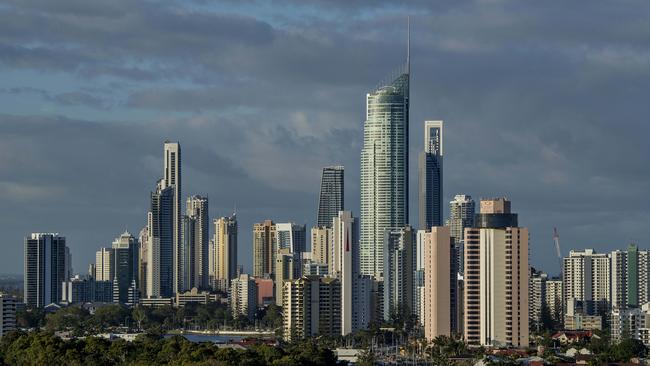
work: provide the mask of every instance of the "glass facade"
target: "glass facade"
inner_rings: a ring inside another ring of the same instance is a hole
[[[409,81],[408,70],[389,83],[367,94],[366,106],[367,110],[364,126],[364,143],[361,155],[361,212],[360,257],[361,274],[383,277],[383,243],[385,230],[389,228],[402,227],[408,223],[408,189]]]

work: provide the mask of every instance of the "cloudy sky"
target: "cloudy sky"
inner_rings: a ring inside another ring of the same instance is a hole
[[[479,197],[509,196],[523,226],[531,228],[530,262],[553,273],[559,270],[552,243],[553,226],[559,229],[563,249],[593,247],[601,251],[622,248],[632,241],[649,248],[650,220],[648,120],[650,113],[650,34],[648,2],[482,1],[417,2],[345,1],[170,1],[4,0],[0,2],[0,208],[0,273],[22,273],[23,237],[31,232],[59,232],[67,237],[76,272],[84,273],[99,247],[108,245],[127,228],[136,235],[146,222],[149,194],[162,174],[162,141],[180,140],[183,151],[183,195],[206,194],[210,199],[210,216],[228,215],[236,204],[240,226],[240,263],[250,270],[252,223],[266,219],[314,224],[321,167],[338,163],[346,166],[346,206],[359,214],[359,164],[366,93],[404,62],[406,50],[406,16],[412,17],[411,187],[416,190],[416,155],[422,148],[422,126],[425,119],[445,120],[445,202],[460,193]],[[417,196],[411,198],[411,223],[417,223]]]

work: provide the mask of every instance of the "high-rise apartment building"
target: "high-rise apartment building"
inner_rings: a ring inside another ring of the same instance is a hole
[[[383,270],[384,259],[383,254],[385,229],[402,227],[408,223],[409,203],[409,161],[408,157],[409,147],[409,84],[410,76],[408,55],[404,71],[389,83],[384,83],[366,95],[366,119],[364,125],[364,140],[361,155],[361,219],[360,242],[360,265],[362,274],[383,277]]]
[[[545,303],[548,308],[551,317],[556,323],[561,324],[563,321],[564,314],[563,305],[563,283],[562,279],[556,278],[554,279],[546,279],[545,290]]]
[[[97,281],[113,281],[114,277],[114,260],[113,256],[114,254],[112,248],[100,248],[100,250],[96,252],[95,268],[94,279]]]
[[[236,277],[238,255],[237,251],[238,223],[234,212],[231,216],[218,218],[214,220],[214,232],[212,242],[212,258],[213,268],[211,269],[212,277],[212,288],[226,292],[228,284]]]
[[[359,219],[352,216],[352,211],[342,211],[333,219],[333,223],[330,241],[331,243],[330,247],[331,253],[329,273],[332,277],[340,278],[341,274],[344,269],[344,256],[349,256],[353,249],[355,254],[351,257],[354,261],[352,265],[356,275],[360,275],[359,268],[359,247],[358,243],[359,237]],[[356,242],[357,246],[353,247]],[[351,241],[347,242],[349,238]],[[347,251],[349,248],[350,252]]]
[[[413,297],[414,283],[413,279],[415,267],[415,234],[412,228],[408,225],[400,228],[394,228],[386,230],[384,238],[384,242],[383,257],[384,261],[383,270],[384,277],[383,292],[383,315],[385,320],[391,319],[391,314],[395,312],[405,314],[412,313],[414,296]]]
[[[542,309],[546,302],[546,283],[548,278],[547,274],[539,271],[532,267],[531,270],[529,280],[529,328],[539,331],[543,330],[542,317]]]
[[[293,223],[278,223],[275,225],[276,229],[276,244],[275,246],[276,250],[283,249],[287,249],[301,257],[306,248],[306,226]]]
[[[413,314],[417,315],[420,325],[424,325],[425,310],[424,306],[425,294],[425,236],[431,229],[430,227],[429,230],[418,230],[416,233],[415,255],[414,284],[414,291],[413,289],[414,301]]]
[[[584,250],[574,250],[570,251],[569,256],[563,259],[563,275],[564,291],[563,308],[569,310],[567,303],[571,300],[582,303],[582,308],[581,312],[587,315],[599,315],[604,312],[608,312],[610,307],[610,290],[611,268],[610,255],[603,253],[597,253],[592,249],[586,249]]]
[[[133,295],[129,296],[139,290],[138,284],[139,262],[139,244],[136,238],[127,231],[126,231],[112,242],[113,269],[114,275],[113,301],[125,304],[133,304],[134,300]]]
[[[69,280],[65,278],[66,260],[66,242],[65,237],[61,236],[57,233],[32,233],[30,237],[26,237],[24,243],[24,303],[30,307],[43,307],[52,303],[57,303],[61,301],[62,297],[62,283]]]
[[[431,340],[442,335],[450,336],[452,332],[451,323],[452,315],[455,315],[455,311],[452,307],[451,274],[451,259],[453,240],[450,236],[450,231],[448,227],[432,227],[430,232],[423,233],[424,259],[424,295],[423,299],[424,317],[423,321],[426,339]]]
[[[139,266],[138,277],[139,297],[146,297],[147,281],[147,262],[148,254],[147,254],[149,239],[148,228],[148,224],[140,230],[138,237],[139,249]]]
[[[475,216],[474,228],[465,228],[464,275],[464,335],[467,342],[489,346],[510,345],[517,347],[527,347],[529,343],[528,274],[528,229],[519,227],[517,214],[511,213],[510,202],[503,198],[480,201],[481,211]]]
[[[451,235],[454,239],[455,247],[458,254],[457,265],[459,273],[463,273],[464,269],[463,262],[464,234],[465,228],[470,228],[474,226],[475,207],[475,203],[471,196],[467,195],[456,195],[452,201],[450,201],[450,216],[447,222],[447,226],[449,226],[451,231]]]
[[[172,277],[172,293],[181,292],[184,288],[183,280],[184,266],[182,247],[182,219],[181,184],[182,180],[181,167],[181,148],[178,142],[165,141],[164,146],[164,161],[163,178],[161,182],[161,189],[172,188],[172,225],[172,264],[173,268]]]
[[[156,188],[156,191],[151,193],[151,206],[148,215],[148,240],[146,253],[147,257],[146,262],[147,268],[145,297],[149,298],[166,297],[172,297],[174,292],[174,255],[176,252],[174,249],[174,229],[175,225],[174,216],[174,189],[171,187],[164,187],[163,182],[159,181]]]
[[[307,276],[301,278],[285,282],[283,286],[283,303],[284,339],[289,342],[317,335],[331,336],[335,337],[341,334],[341,305],[340,283],[336,278]]]
[[[325,264],[329,266],[331,261],[332,253],[331,242],[332,244],[332,224],[328,227],[313,227],[311,230],[311,258],[313,262],[318,263]]]
[[[257,288],[255,279],[246,274],[240,274],[237,278],[231,279],[230,304],[234,317],[241,315],[245,316],[249,319],[253,319],[257,310]]]
[[[15,330],[16,326],[16,299],[9,295],[0,293],[0,314],[2,317],[0,320],[0,339],[9,332]]]
[[[646,347],[650,346],[650,304],[645,304],[639,308],[630,308],[626,309],[616,308],[612,309],[610,316],[610,332],[611,342],[618,343],[626,339],[633,339],[642,341]]]
[[[265,220],[264,222],[254,224],[253,231],[253,276],[257,277],[272,276],[274,272],[276,246],[276,225],[270,220]]]
[[[434,226],[442,226],[443,208],[442,204],[443,192],[443,121],[425,121],[424,126],[424,151],[420,154],[419,161],[419,230],[428,230]]]
[[[183,277],[182,281],[183,285],[183,290],[188,290],[195,287],[200,289],[204,289],[208,288],[209,282],[209,227],[208,198],[197,195],[189,196],[186,202],[186,214],[183,220],[183,228],[181,258],[183,258]]]
[[[626,250],[618,250],[611,252],[611,306],[621,309],[629,307],[639,307],[650,301],[650,282],[648,278],[650,271],[650,251],[646,250],[639,250],[635,244],[630,244]]]
[[[275,301],[278,306],[282,306],[283,302],[282,298],[283,296],[283,286],[284,282],[299,278],[301,271],[300,269],[301,263],[297,254],[292,252],[287,248],[280,248],[276,254],[275,277]]]
[[[338,212],[344,209],[344,166],[331,166],[323,168],[321,182],[319,201],[317,223],[317,227],[332,227],[332,219],[338,215]]]
[[[359,329],[365,329],[369,323],[368,316],[363,316],[364,307],[369,307],[369,290],[363,285],[368,282],[360,278],[359,265],[359,219],[354,217],[350,211],[341,211],[333,220],[332,245],[334,249],[330,269],[334,271],[331,276],[339,279],[341,286],[341,335],[347,335]]]

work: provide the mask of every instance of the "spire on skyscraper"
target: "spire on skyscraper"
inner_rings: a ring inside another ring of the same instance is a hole
[[[407,16],[407,50],[406,69],[406,73],[410,75],[410,16]]]

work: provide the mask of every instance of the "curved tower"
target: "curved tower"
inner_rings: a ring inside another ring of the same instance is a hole
[[[408,223],[408,203],[409,99],[409,86],[410,76],[408,51],[406,65],[392,81],[384,84],[367,94],[366,99],[366,120],[364,124],[364,142],[361,154],[361,195],[360,270],[363,275],[383,276],[383,243],[385,229],[402,227]]]

